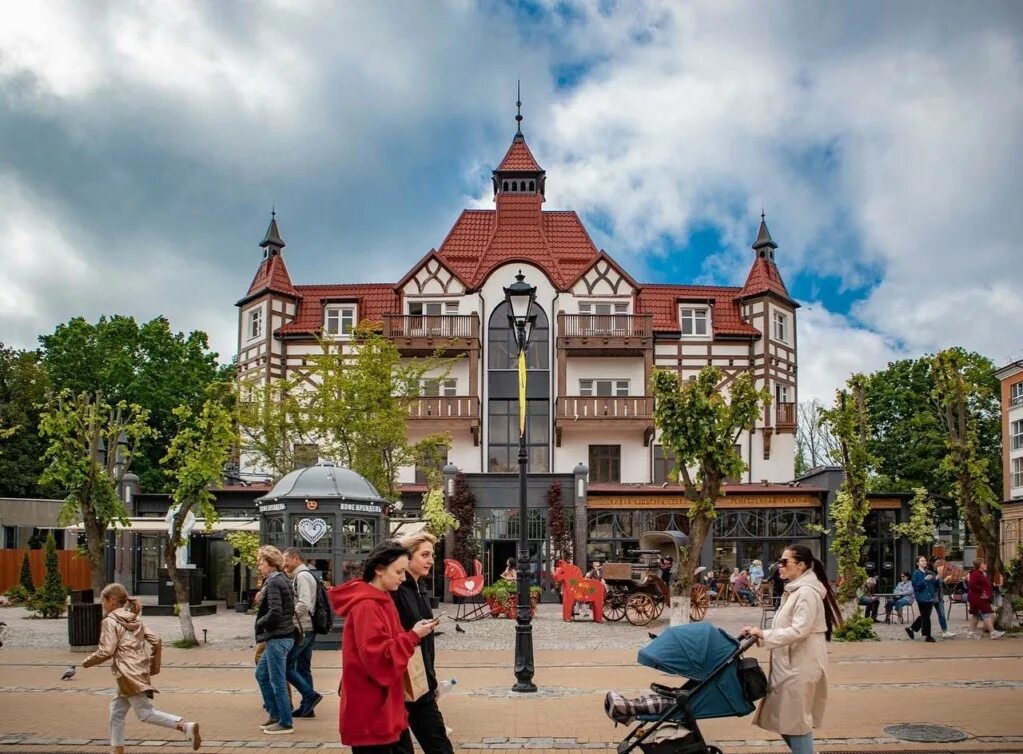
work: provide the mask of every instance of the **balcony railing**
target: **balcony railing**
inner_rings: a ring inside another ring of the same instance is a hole
[[[475,396],[458,396],[456,397],[421,397],[411,402],[408,408],[408,417],[413,420],[424,419],[454,419],[479,420],[479,398]]]
[[[595,397],[583,396],[562,396],[556,400],[556,417],[560,419],[580,420],[595,419],[652,419],[654,400],[652,396],[634,396],[624,397],[602,396]]]
[[[780,429],[785,428],[794,428],[796,421],[796,408],[795,404],[791,402],[779,403],[775,406],[775,426]]]
[[[405,315],[385,314],[383,318],[383,336],[391,338],[424,338],[479,339],[479,318],[474,315]]]
[[[569,337],[605,336],[636,338],[647,338],[652,337],[652,315],[635,315],[613,314],[603,315],[589,314],[563,315],[559,335]]]

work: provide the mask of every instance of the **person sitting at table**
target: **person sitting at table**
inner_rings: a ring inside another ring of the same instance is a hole
[[[736,579],[733,585],[733,592],[737,595],[740,600],[744,600],[751,606],[756,605],[756,598],[752,591],[748,575],[746,571],[742,570]]]
[[[513,581],[517,581],[517,566],[515,558],[508,558],[506,562],[506,567],[499,578],[504,580]]]
[[[900,576],[900,582],[895,586],[893,597],[888,598],[885,608],[886,612],[885,623],[890,622],[891,612],[896,611],[899,621],[903,620],[902,610],[913,603],[914,599],[914,592],[909,573],[903,572]]]
[[[857,591],[857,601],[859,605],[864,606],[864,612],[865,616],[871,618],[874,623],[880,622],[877,616],[880,604],[880,598],[875,595],[877,580],[875,576],[871,575]]]
[[[707,589],[708,596],[713,599],[718,597],[718,588],[714,572],[709,570],[701,573],[698,577],[698,583],[704,585]]]

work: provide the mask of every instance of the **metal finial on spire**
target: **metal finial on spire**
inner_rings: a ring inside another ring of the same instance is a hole
[[[523,117],[521,113],[521,84],[520,80],[517,80],[517,102],[516,100],[517,113],[515,119],[517,123],[517,135],[522,136],[521,124]]]
[[[275,203],[273,204],[272,205],[272,210],[271,214],[273,220],[274,219],[276,215],[275,207]]]
[[[762,209],[761,216],[763,222],[765,219],[765,211],[762,205]]]

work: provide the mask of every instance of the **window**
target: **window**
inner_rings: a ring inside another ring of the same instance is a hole
[[[248,317],[248,339],[251,340],[261,337],[263,330],[263,312],[262,308],[256,308],[249,312]]]
[[[589,471],[591,483],[596,482],[620,482],[621,450],[621,445],[589,445]]]
[[[681,330],[683,337],[705,337],[709,335],[709,310],[705,308],[682,307],[680,311]]]
[[[595,379],[580,379],[580,395],[585,397],[594,396],[614,396],[623,397],[629,395],[629,380]]]
[[[318,445],[314,443],[310,443],[300,444],[296,443],[293,447],[293,464],[295,469],[310,467],[316,465],[319,459]]]
[[[1016,450],[1023,449],[1023,420],[1016,420],[1011,423],[1010,435],[1011,449],[1015,451]]]
[[[1023,382],[1019,382],[1010,386],[1010,405],[1015,406],[1023,404]]]
[[[490,399],[488,414],[488,472],[512,472],[518,470],[519,428],[518,400]],[[530,473],[547,472],[549,468],[548,460],[550,436],[549,419],[549,401],[528,399],[526,403],[526,419],[527,469]]]
[[[337,337],[345,337],[349,336],[354,328],[355,320],[355,306],[328,306],[325,310],[325,322],[324,329],[326,334]]]
[[[628,317],[629,302],[608,302],[584,301],[579,304],[580,319],[579,324],[583,334],[629,334],[630,321]]]
[[[517,370],[518,348],[508,318],[510,308],[507,302],[503,302],[494,309],[489,322],[488,335],[489,370]],[[529,313],[536,316],[536,323],[530,333],[526,360],[528,370],[549,370],[549,324],[546,314],[535,302]]]
[[[421,395],[425,397],[452,397],[456,396],[457,390],[457,379],[453,378],[439,379],[441,378],[428,378],[421,381]]]
[[[432,301],[428,302],[409,302],[409,315],[414,316],[428,316],[457,315],[459,306],[457,301]]]
[[[627,314],[629,305],[628,302],[584,302],[579,302],[579,310],[580,314],[610,315],[613,314]]]
[[[672,451],[660,445],[654,445],[653,473],[653,483],[658,484],[677,481],[673,472],[676,462],[676,457]]]
[[[791,402],[790,398],[789,387],[784,385],[775,385],[775,393],[776,405],[780,405],[787,404]]]
[[[788,332],[787,321],[787,315],[784,313],[775,311],[773,316],[774,332],[774,339],[783,342],[788,342],[787,334]]]
[[[1016,488],[1023,487],[1023,458],[1013,458],[1012,460],[1011,487]]]

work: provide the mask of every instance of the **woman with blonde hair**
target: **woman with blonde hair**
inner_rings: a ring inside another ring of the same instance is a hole
[[[422,620],[435,621],[423,578],[429,575],[434,565],[434,549],[437,539],[433,534],[424,531],[401,539],[397,543],[409,552],[409,562],[403,583],[391,595],[396,607],[402,628],[409,630]],[[453,747],[446,731],[446,725],[437,704],[434,637],[432,633],[421,638],[419,646],[421,651],[429,688],[428,692],[418,700],[406,701],[409,727],[425,754],[452,754]]]
[[[119,690],[110,705],[110,737],[113,754],[123,754],[125,739],[124,730],[126,717],[129,707],[134,710],[140,721],[181,731],[191,743],[194,751],[202,745],[198,722],[185,722],[182,717],[164,712],[155,708],[152,699],[156,690],[151,683],[151,676],[157,674],[160,668],[161,639],[146,628],[140,617],[141,606],[137,599],[130,598],[124,586],[118,583],[111,583],[101,591],[101,601],[105,615],[101,625],[101,633],[97,651],[88,656],[81,665],[87,668],[112,660],[111,668]]]
[[[282,571],[284,562],[283,555],[279,549],[270,545],[264,545],[258,549],[257,569],[264,580],[262,591],[263,598],[259,605],[255,626],[255,639],[257,643],[264,642],[266,647],[259,660],[255,673],[268,717],[260,726],[266,735],[293,734],[293,712],[289,696],[286,676],[287,658],[300,632],[295,622],[295,595],[289,579]]]

